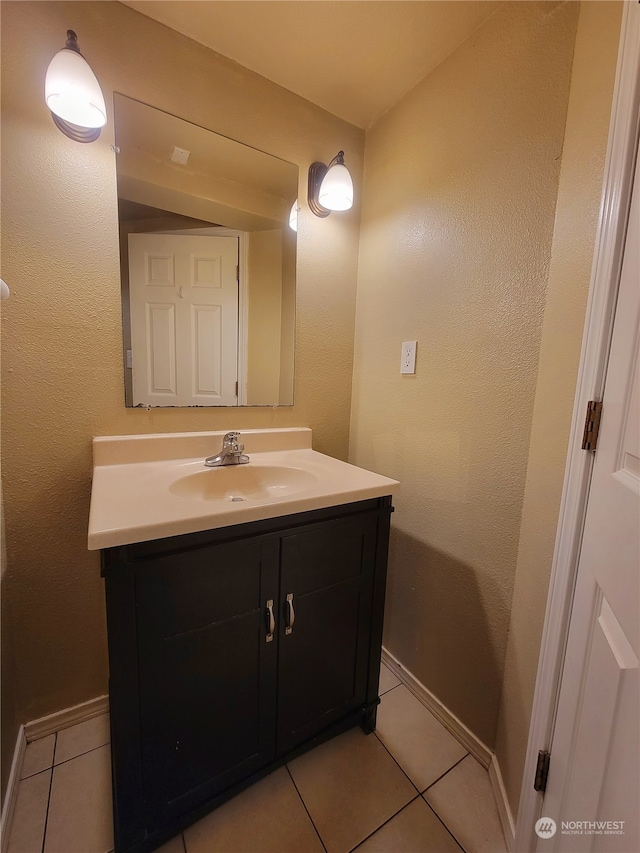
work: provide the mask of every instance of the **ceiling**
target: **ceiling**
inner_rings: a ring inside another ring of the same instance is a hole
[[[296,0],[121,0],[128,6],[160,22],[250,69],[362,129],[369,127],[476,30],[502,4],[499,0]]]

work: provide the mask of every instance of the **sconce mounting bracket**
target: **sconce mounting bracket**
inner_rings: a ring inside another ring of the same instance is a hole
[[[328,166],[320,162],[313,162],[309,168],[308,185],[308,203],[311,210],[316,216],[324,218],[329,215],[330,211],[319,204],[317,200],[321,184],[328,170]]]

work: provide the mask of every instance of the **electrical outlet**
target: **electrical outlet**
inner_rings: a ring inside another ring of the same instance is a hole
[[[402,343],[401,362],[401,374],[415,374],[416,351],[417,347],[417,341],[407,341]]]

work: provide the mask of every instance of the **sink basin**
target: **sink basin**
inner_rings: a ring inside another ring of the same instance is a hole
[[[114,547],[258,521],[392,495],[398,482],[313,450],[311,446],[311,431],[307,428],[274,428],[243,431],[241,437],[251,461],[243,465],[204,468],[204,459],[221,446],[224,431],[146,435],[106,436],[93,438],[94,462],[88,542],[90,550]]]
[[[224,500],[240,502],[247,500],[261,501],[274,500],[306,491],[318,484],[317,476],[305,470],[284,466],[253,466],[249,463],[244,465],[237,465],[209,468],[181,478],[172,483],[168,490],[174,495],[209,500]]]

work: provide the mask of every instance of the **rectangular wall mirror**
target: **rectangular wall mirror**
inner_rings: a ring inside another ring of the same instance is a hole
[[[296,263],[296,234],[288,222],[299,189],[297,166],[116,93],[114,100],[123,320],[123,354],[126,406],[163,407],[293,405]]]

